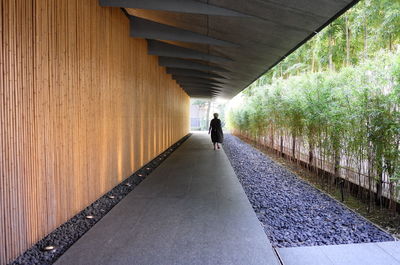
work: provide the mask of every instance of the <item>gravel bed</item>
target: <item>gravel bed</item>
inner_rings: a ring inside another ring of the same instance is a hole
[[[274,247],[288,247],[343,244],[391,241],[395,240],[392,236],[345,207],[337,201],[313,187],[280,165],[274,162],[264,154],[238,138],[228,134],[225,138],[224,149],[249,199],[258,218],[271,242]]]
[[[66,222],[42,239],[12,262],[8,264],[17,265],[35,264],[46,265],[53,264],[63,253],[92,227],[129,193],[157,167],[191,135],[189,134],[173,145],[168,149],[136,172],[93,203]],[[46,250],[45,247],[54,246],[54,250]]]

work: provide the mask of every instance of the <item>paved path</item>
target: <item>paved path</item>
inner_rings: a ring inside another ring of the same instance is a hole
[[[301,264],[308,265],[400,265],[400,241],[391,241],[393,242],[370,243],[326,246],[304,247],[295,247],[278,249],[278,252],[283,261],[283,265],[297,265]]]
[[[219,265],[230,264],[246,265],[257,264],[279,265],[279,263],[265,234],[223,150],[213,151],[208,135],[198,133],[191,137],[123,200],[64,254],[55,264],[60,265],[94,264],[98,265],[113,264],[169,265],[180,264]]]

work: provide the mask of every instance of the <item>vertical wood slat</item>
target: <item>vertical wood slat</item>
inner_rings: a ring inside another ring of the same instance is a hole
[[[98,7],[98,0],[0,0],[0,124],[0,265],[10,261],[38,240],[116,185],[188,132],[188,112],[189,98],[165,72],[158,64],[156,57],[147,55],[146,41],[129,38],[129,22],[119,9]]]
[[[5,218],[6,199],[5,164],[5,143],[4,134],[0,131],[0,191],[0,231],[5,231],[6,227]],[[4,73],[4,49],[3,34],[4,36],[3,21],[4,17],[3,13],[4,11],[3,2],[0,2],[0,73]],[[0,78],[0,106],[5,106],[4,97],[5,94],[4,87],[5,82],[4,78]],[[5,244],[6,237],[4,235],[0,237],[0,246],[4,246],[0,254],[5,256],[7,252],[7,248]],[[4,114],[5,110],[4,107],[0,107],[0,128],[5,127],[5,118]],[[0,258],[0,263],[5,261],[5,259]]]

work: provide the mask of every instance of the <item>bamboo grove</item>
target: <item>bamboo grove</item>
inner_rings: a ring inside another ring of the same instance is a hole
[[[364,188],[358,195],[368,200],[370,207],[374,200],[381,205],[383,196],[387,198],[388,206],[393,209],[398,198],[400,174],[400,44],[400,0],[362,1],[326,28],[307,43],[263,76],[232,101],[228,114],[228,121],[234,133],[241,134],[263,143],[283,153],[285,148],[289,150],[286,154],[297,160],[305,160],[309,165],[333,173],[328,185],[334,185],[336,179],[343,178]]]

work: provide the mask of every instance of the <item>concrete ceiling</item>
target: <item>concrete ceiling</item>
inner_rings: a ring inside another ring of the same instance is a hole
[[[131,36],[137,38],[146,38],[149,42],[149,54],[160,55],[160,65],[167,67],[167,73],[174,74],[174,78],[190,96],[215,97],[232,98],[268,70],[291,53],[333,20],[355,4],[359,0],[200,0],[100,0],[101,6],[120,6],[131,20]],[[218,82],[218,91],[213,86],[214,82]],[[194,78],[189,83],[186,78]]]

